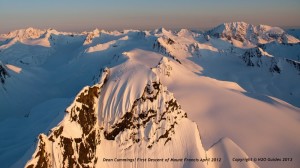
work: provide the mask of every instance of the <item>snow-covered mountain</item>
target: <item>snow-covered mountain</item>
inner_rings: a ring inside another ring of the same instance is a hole
[[[260,25],[256,26],[243,22],[233,22],[231,23],[226,23],[222,24],[211,30],[206,33],[207,35],[219,38],[223,38],[233,42],[231,43],[240,43],[244,45],[259,44],[263,44],[268,43],[274,41],[287,44],[294,43],[300,43],[299,39],[298,39],[287,33],[282,29],[277,27],[273,27],[265,25]]]
[[[300,48],[298,39],[279,28],[262,25],[256,26],[241,22],[223,24],[204,33],[200,33],[184,29],[175,32],[162,28],[151,31],[130,30],[118,31],[108,31],[96,29],[90,32],[77,33],[59,32],[53,29],[41,30],[30,28],[0,35],[0,115],[0,134],[5,136],[0,139],[0,161],[4,167],[180,167],[299,167],[299,131],[300,68],[298,57]],[[293,158],[288,162],[274,162],[275,158]],[[254,160],[254,158],[267,158],[266,162]]]
[[[169,60],[164,57],[157,67],[152,69],[138,63],[134,64],[130,62],[118,66],[110,70],[105,68],[98,84],[90,87],[85,87],[76,97],[73,102],[66,110],[67,114],[59,125],[51,130],[47,137],[45,134],[39,135],[39,141],[35,152],[31,160],[27,163],[25,167],[118,167],[121,165],[125,167],[129,167],[133,166],[138,167],[207,167],[213,165],[210,161],[198,161],[172,162],[168,163],[162,162],[147,162],[135,160],[137,158],[150,158],[154,159],[161,158],[203,158],[203,160],[220,157],[220,154],[227,157],[221,163],[222,166],[236,165],[227,155],[223,150],[215,149],[220,147],[214,147],[209,150],[220,150],[217,152],[212,152],[208,155],[202,145],[199,131],[196,124],[187,118],[187,113],[183,111],[174,96],[160,82],[155,72],[162,72],[165,65]],[[215,146],[224,146],[228,150],[239,151],[233,155],[239,157],[249,157],[236,145],[231,145],[232,141],[228,138],[224,141],[217,142]],[[128,160],[112,163],[108,163],[101,161],[105,158],[119,158]],[[239,165],[245,167],[258,167],[252,162]],[[139,79],[139,83],[135,82]],[[139,72],[136,71],[138,67]],[[163,148],[165,152],[161,151]]]

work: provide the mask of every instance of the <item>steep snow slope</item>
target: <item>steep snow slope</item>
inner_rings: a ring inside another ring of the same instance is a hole
[[[247,49],[241,49],[233,47],[229,47],[228,49],[217,52],[211,50],[203,52],[200,49],[201,56],[197,57],[195,56],[188,59],[201,66],[194,71],[205,76],[211,77],[216,79],[236,82],[246,90],[250,92],[268,95],[282,99],[298,107],[300,106],[298,99],[300,99],[300,91],[298,86],[300,82],[299,73],[299,63],[296,61],[272,55],[258,47]],[[208,43],[216,48],[220,48],[220,44],[214,44],[214,39]],[[192,66],[196,66],[193,63]]]
[[[223,81],[219,81],[208,77],[200,77],[188,71],[183,67],[171,61],[165,61],[166,63],[161,64],[159,68],[162,75],[162,83],[168,86],[182,106],[201,129],[202,141],[205,149],[209,148],[222,137],[229,137],[237,144],[251,157],[271,157],[288,156],[296,159],[299,158],[299,148],[296,147],[300,139],[296,131],[300,128],[298,120],[299,114],[299,108],[294,107],[282,101],[272,97],[255,93],[247,92],[235,83]],[[300,164],[298,161],[291,163],[279,162],[257,162],[258,165],[264,167],[294,167]]]
[[[275,55],[282,58],[287,58],[292,60],[299,61],[300,59],[300,43],[290,44],[283,44],[276,42],[270,42],[272,43],[265,44],[258,46],[260,47],[269,53],[273,55]]]
[[[26,167],[38,167],[42,166],[49,167],[82,167],[86,166],[91,167],[192,167],[210,167],[212,163],[205,161],[163,161],[168,158],[177,159],[207,159],[215,157],[214,152],[208,156],[203,148],[200,140],[199,131],[196,124],[187,119],[187,115],[170,92],[162,84],[150,67],[135,62],[135,58],[130,57],[128,61],[110,70],[105,68],[98,84],[90,87],[85,87],[77,96],[71,106],[66,109],[67,113],[61,123],[51,131],[48,136],[40,135],[38,144],[32,159],[28,162]],[[235,151],[234,156],[239,157],[248,157],[239,147],[225,144],[228,148],[217,153],[225,155],[226,150],[241,151],[241,155]],[[229,157],[223,159],[220,165],[234,164]],[[115,159],[113,158],[126,159],[126,161],[112,162],[105,161],[105,159]],[[252,161],[243,165],[243,167],[257,167]],[[164,159],[159,161],[149,161],[149,159]],[[136,160],[136,158],[142,159],[146,158],[147,161]]]

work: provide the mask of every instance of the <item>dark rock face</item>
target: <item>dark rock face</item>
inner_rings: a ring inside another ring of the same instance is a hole
[[[45,146],[46,146],[45,138],[47,137],[40,135],[39,138],[39,144],[38,148],[39,150],[35,156],[38,160],[37,159],[37,163],[36,165],[32,164],[28,165],[27,168],[45,168],[52,167],[52,158],[51,153],[48,152]]]
[[[126,130],[130,130],[130,134],[129,138],[124,141],[131,141],[132,144],[140,142],[143,139],[139,136],[139,132],[141,128],[145,129],[147,126],[147,124],[154,125],[160,125],[161,122],[167,122],[170,124],[165,127],[163,132],[156,140],[152,137],[148,136],[148,148],[150,148],[156,143],[164,139],[166,144],[171,138],[172,134],[174,134],[174,126],[181,118],[185,118],[187,117],[186,113],[182,111],[180,106],[175,99],[170,99],[165,102],[165,106],[164,111],[158,111],[161,109],[156,108],[142,109],[139,107],[149,104],[153,104],[157,103],[158,97],[161,97],[165,92],[161,90],[163,86],[158,82],[154,82],[150,85],[148,84],[145,88],[142,97],[135,100],[130,110],[124,114],[118,122],[110,127],[107,131],[104,132],[104,135],[107,140],[114,140],[120,134]],[[161,131],[159,126],[155,132]]]
[[[98,98],[99,96],[99,88],[95,87],[92,87],[80,94],[78,98],[77,97],[76,102],[82,103],[84,105],[81,109],[77,107],[76,109],[72,109],[71,112],[71,121],[74,121],[80,124],[81,128],[83,129],[83,133],[84,135],[88,135],[91,131],[95,125],[97,119],[95,113],[95,109],[92,108],[94,103],[95,103],[93,97]]]
[[[94,86],[89,88],[82,91],[75,101],[82,104],[82,108],[77,107],[71,109],[70,115],[71,119],[71,122],[77,122],[82,129],[82,138],[71,138],[61,137],[61,143],[64,150],[64,164],[66,159],[68,159],[68,165],[80,165],[84,167],[84,165],[92,162],[97,160],[96,156],[96,146],[100,141],[99,137],[100,137],[99,133],[96,128],[97,119],[95,109],[95,105],[97,102],[99,95],[99,87]],[[78,155],[78,161],[76,161],[73,156],[76,152]],[[73,149],[73,143],[76,147],[76,150]]]
[[[237,23],[227,24],[227,23],[218,26],[206,32],[205,35],[208,35],[215,38],[223,38],[228,40],[230,41],[233,39],[242,42],[246,41],[249,34],[247,34],[247,31],[252,31],[251,26],[246,24],[247,23]],[[253,39],[253,38],[257,39],[257,33],[256,35],[253,31],[253,35],[248,39]]]
[[[167,43],[167,44],[171,45],[175,43],[175,41],[170,38],[168,38]]]
[[[152,47],[152,48],[160,53],[170,57],[176,61],[181,64],[181,61],[175,57],[175,56],[170,53],[164,45],[164,44],[161,43],[160,40],[157,39],[157,41],[156,39]],[[163,39],[166,44],[167,45],[171,45],[175,44],[175,41],[170,38],[166,39]]]
[[[296,70],[300,72],[300,62],[295,61],[290,59],[285,59],[287,63],[288,63],[293,66]]]
[[[260,51],[256,48],[255,49],[251,49],[246,51],[242,57],[242,58],[247,65],[248,66],[256,66],[260,67],[262,64],[261,59],[262,55]],[[253,58],[256,58],[256,60],[254,63]]]
[[[274,57],[270,57],[263,55],[262,50],[261,52],[260,48],[256,47],[256,48],[247,49],[244,54],[243,54],[241,58],[245,62],[247,66],[258,67],[266,67],[268,68],[270,72],[274,72],[279,73],[281,72],[281,69],[278,67],[277,62],[278,62]]]
[[[52,129],[48,136],[40,134],[36,150],[31,159],[26,166],[28,168],[49,168],[54,165],[60,167],[95,167],[98,160],[96,153],[99,148],[102,141],[115,141],[121,147],[125,140],[127,144],[124,150],[128,149],[135,144],[145,141],[147,144],[147,148],[152,148],[152,146],[161,141],[166,145],[172,139],[172,135],[175,134],[175,125],[179,123],[182,118],[187,118],[187,114],[182,110],[180,106],[171,93],[170,94],[160,82],[155,81],[146,85],[143,92],[142,96],[136,99],[130,108],[113,124],[106,128],[99,126],[98,115],[98,105],[101,89],[107,80],[107,75],[101,82],[93,86],[84,88],[77,96],[72,104],[66,111],[66,115],[62,122],[56,127]],[[120,136],[125,136],[122,142],[116,138]],[[149,133],[145,133],[142,137],[140,133],[147,129]],[[103,72],[109,74],[106,68]]]
[[[96,164],[97,160],[96,153],[96,147],[100,142],[100,132],[97,126],[97,118],[96,107],[98,100],[100,90],[99,86],[95,85],[95,86],[86,88],[80,92],[72,106],[66,111],[71,115],[67,115],[68,118],[63,120],[67,120],[74,125],[78,125],[82,132],[81,137],[72,137],[72,135],[65,135],[64,131],[68,131],[69,127],[61,125],[53,129],[49,136],[47,137],[44,135],[40,135],[39,141],[34,160],[37,159],[37,161],[27,165],[27,168],[46,167],[44,168],[52,167],[53,161],[52,155],[61,155],[60,161],[62,167],[90,167],[89,164],[91,163]],[[53,150],[51,146],[55,147]]]
[[[99,36],[100,34],[100,33],[97,29],[93,31],[88,33],[83,43],[83,45],[86,45],[91,44],[94,38]]]
[[[4,65],[1,64],[1,61],[0,64],[0,82],[3,84],[5,84],[5,81],[7,77],[10,77],[9,73],[7,71],[4,66]]]

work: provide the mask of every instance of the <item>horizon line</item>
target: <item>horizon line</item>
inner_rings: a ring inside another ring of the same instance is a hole
[[[111,31],[118,31],[133,30],[137,30],[150,31],[162,28],[168,30],[174,31],[178,31],[183,29],[187,29],[193,31],[206,31],[214,28],[225,23],[236,23],[234,22],[223,22],[214,26],[193,27],[177,27],[171,28],[168,26],[162,26],[147,28],[133,28],[137,26],[133,26],[132,28],[125,26],[122,28],[113,28],[105,27],[107,28],[93,27],[85,29],[84,28],[72,29],[74,30],[67,28],[57,28],[51,27],[45,28],[47,27],[34,26],[30,26],[18,28],[13,29],[5,32],[6,31],[0,31],[0,34],[7,34],[14,31],[32,28],[34,29],[43,30],[53,29],[59,32],[75,33],[79,33],[88,32],[98,29],[98,30]],[[300,25],[296,26],[297,25],[291,26],[285,26],[287,25],[280,26],[276,26],[265,24],[252,24],[247,22],[241,21],[235,21],[238,22],[243,22],[252,25],[256,26],[259,25],[265,25],[273,27],[278,27],[284,29],[282,30],[295,29],[300,29]]]

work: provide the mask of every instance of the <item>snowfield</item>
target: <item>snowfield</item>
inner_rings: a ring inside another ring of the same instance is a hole
[[[300,86],[300,42],[295,31],[285,31],[281,28],[262,25],[255,26],[242,22],[225,23],[205,32],[201,33],[185,29],[173,31],[162,28],[150,31],[131,30],[117,31],[107,31],[96,29],[90,32],[75,33],[61,32],[52,29],[42,30],[31,28],[13,31],[0,36],[0,161],[3,167],[160,167],[208,168],[251,167],[300,167]]]

